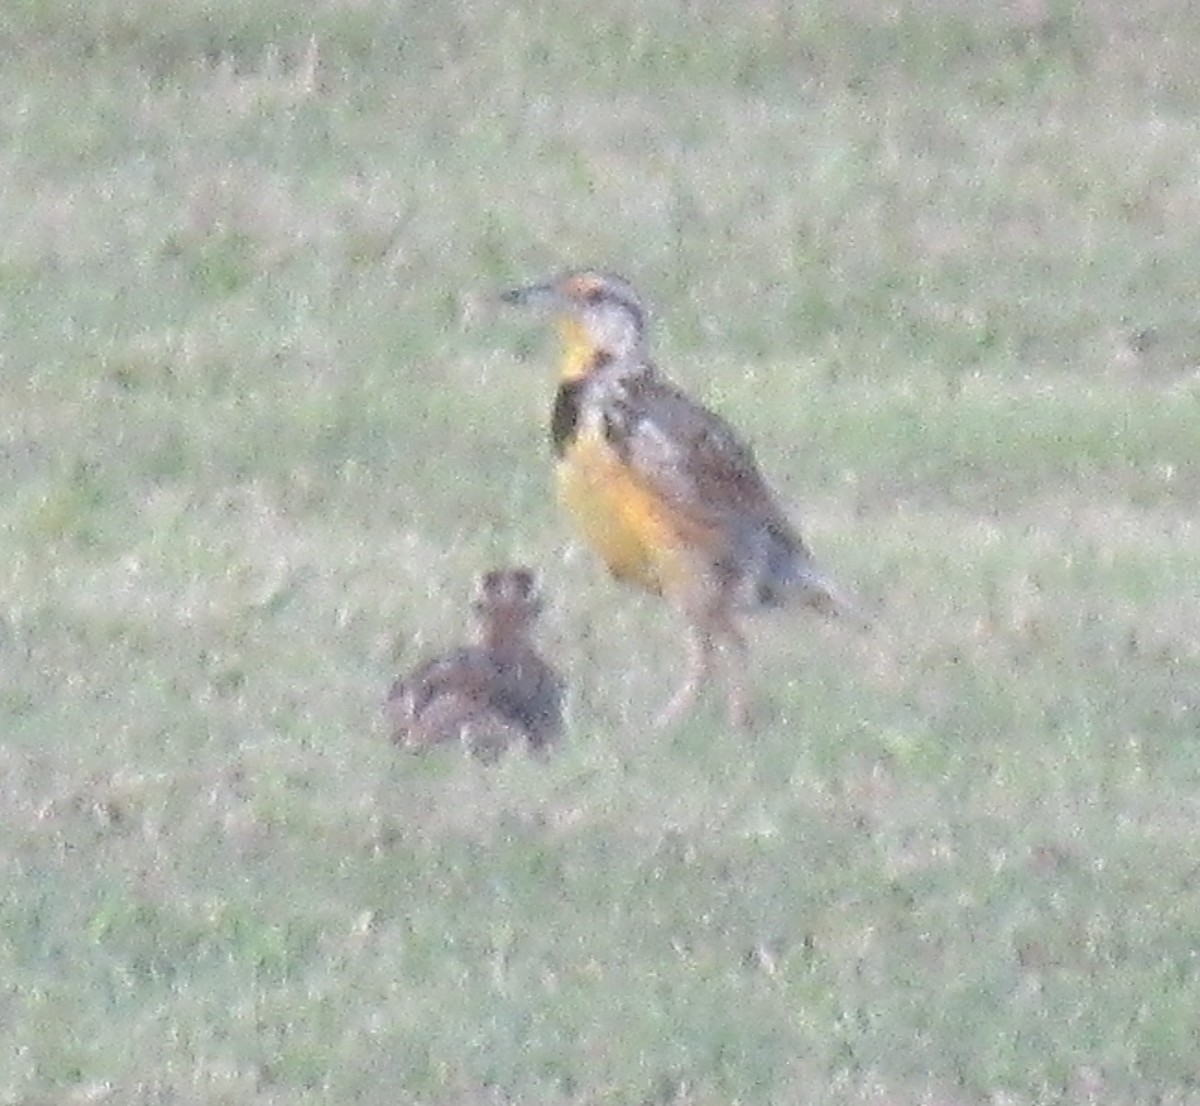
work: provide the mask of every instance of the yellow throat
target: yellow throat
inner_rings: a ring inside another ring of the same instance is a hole
[[[558,324],[564,347],[560,373],[561,379],[568,381],[578,380],[588,375],[595,364],[597,352],[582,324],[570,315],[560,318]]]

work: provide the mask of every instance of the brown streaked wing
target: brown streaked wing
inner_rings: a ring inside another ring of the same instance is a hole
[[[621,450],[644,481],[670,502],[708,525],[767,526],[790,533],[791,529],[759,469],[752,452],[723,418],[696,402],[657,373],[649,372],[621,381],[610,400],[616,414],[612,424],[615,447]]]

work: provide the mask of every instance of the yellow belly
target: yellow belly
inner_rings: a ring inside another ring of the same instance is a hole
[[[573,441],[560,461],[557,470],[559,498],[590,546],[600,555],[614,576],[657,593],[669,592],[681,572],[685,555],[677,522],[669,506],[639,482],[599,434],[586,431]]]

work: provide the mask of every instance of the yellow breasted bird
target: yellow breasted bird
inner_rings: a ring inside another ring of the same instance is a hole
[[[717,647],[725,654],[729,722],[742,728],[750,722],[746,696],[746,645],[738,620],[739,613],[796,601],[827,614],[850,614],[854,610],[834,584],[819,571],[800,535],[783,512],[746,445],[723,419],[690,398],[659,371],[647,354],[645,306],[633,287],[619,275],[576,269],[550,281],[503,293],[502,301],[545,311],[556,318],[565,347],[550,427],[560,499],[584,538],[616,577],[668,599],[687,627],[687,659],[683,682],[657,718],[659,727],[670,725],[692,707],[701,688],[711,680]]]

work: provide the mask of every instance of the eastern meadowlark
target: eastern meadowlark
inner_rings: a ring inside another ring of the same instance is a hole
[[[472,608],[478,623],[477,642],[425,660],[410,675],[395,681],[385,705],[396,743],[418,751],[440,742],[459,741],[480,759],[492,760],[511,745],[524,743],[535,752],[542,752],[561,735],[564,687],[560,676],[538,655],[529,635],[542,607],[532,571],[524,568],[492,570],[481,575]]]
[[[788,520],[757,466],[752,452],[722,418],[693,400],[660,373],[647,354],[646,308],[632,286],[618,275],[584,270],[502,294],[502,301],[544,310],[556,317],[565,346],[550,428],[560,499],[583,535],[615,576],[666,598],[680,612],[687,626],[687,658],[683,682],[657,718],[658,726],[668,726],[692,707],[701,688],[711,680],[718,646],[725,657],[729,722],[742,728],[749,723],[745,684],[746,645],[737,617],[740,612],[797,601],[827,614],[846,614],[853,609],[833,583],[818,570],[798,531]]]

